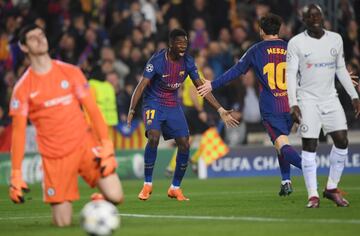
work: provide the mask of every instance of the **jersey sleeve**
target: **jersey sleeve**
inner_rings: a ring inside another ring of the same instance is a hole
[[[339,43],[337,56],[336,61],[336,75],[338,79],[346,91],[352,99],[358,99],[359,97],[352,83],[352,81],[348,71],[347,72],[344,56],[343,46],[343,42],[341,36],[339,36]]]
[[[238,62],[227,71],[223,74],[219,76],[216,80],[212,81],[211,84],[213,89],[216,89],[237,78],[241,75],[245,74],[249,69],[252,65],[252,60],[253,48],[250,48],[241,58]]]
[[[90,93],[90,87],[88,82],[85,76],[82,71],[78,68],[74,68],[73,72],[72,70],[72,75],[74,79],[74,92],[77,98],[80,99],[81,99],[89,95]]]
[[[197,66],[196,66],[193,58],[189,56],[186,56],[185,60],[187,72],[188,73],[190,78],[192,79],[190,80],[195,80],[200,79],[198,71]]]
[[[27,116],[29,111],[29,90],[27,87],[27,82],[23,81],[20,80],[18,84],[14,88],[10,102],[9,111],[9,115],[12,116],[18,115],[23,116]]]
[[[288,44],[287,51],[286,62],[287,64],[286,75],[289,105],[291,107],[297,105],[296,91],[297,85],[297,75],[299,68],[299,57],[298,50],[294,41],[290,40]]]
[[[143,73],[143,77],[150,79],[151,79],[155,76],[156,72],[155,67],[156,64],[154,56],[152,56],[149,60],[146,65]]]

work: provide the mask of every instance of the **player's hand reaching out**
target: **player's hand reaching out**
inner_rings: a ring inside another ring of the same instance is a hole
[[[360,113],[360,103],[359,99],[354,99],[353,98],[352,103],[355,113],[355,118],[358,118]]]
[[[95,156],[95,161],[97,161],[100,167],[100,171],[102,176],[105,177],[115,172],[115,171],[117,167],[117,163],[115,157],[113,144],[111,140],[102,140],[101,142],[102,146],[98,147],[95,152],[96,158]]]
[[[207,80],[204,80],[204,83],[198,87],[197,86],[198,92],[202,97],[205,97],[208,93],[212,91],[211,81]]]
[[[237,127],[235,126],[239,125],[239,121],[232,116],[232,112],[235,112],[232,110],[226,110],[222,107],[218,109],[219,114],[224,123],[225,123],[226,127]]]
[[[10,184],[9,189],[9,194],[10,198],[13,202],[17,204],[20,203],[24,203],[25,201],[23,194],[23,192],[28,193],[30,190],[25,182],[23,181],[22,176],[21,170],[11,170]]]
[[[298,124],[302,123],[301,122],[301,118],[302,118],[301,112],[299,106],[295,105],[296,106],[292,106],[290,112],[291,115],[294,122]]]

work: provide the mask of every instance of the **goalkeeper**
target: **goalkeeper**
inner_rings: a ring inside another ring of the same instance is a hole
[[[48,52],[48,42],[43,29],[31,23],[19,32],[19,45],[30,61],[30,66],[15,86],[10,103],[10,114],[12,118],[13,129],[11,155],[11,174],[9,192],[11,200],[15,203],[23,203],[25,199],[23,193],[29,190],[27,184],[23,181],[21,168],[24,154],[25,142],[25,131],[28,117],[37,130],[37,141],[42,160],[44,177],[43,182],[43,200],[51,206],[54,224],[61,227],[70,225],[72,216],[72,201],[79,199],[78,180],[78,174],[92,187],[97,186],[105,199],[115,204],[121,203],[123,199],[123,192],[120,180],[115,171],[117,166],[112,143],[109,139],[107,127],[99,110],[90,94],[88,83],[80,69],[72,65],[51,59]],[[81,106],[86,109],[93,124],[93,129],[91,129],[85,119]]]

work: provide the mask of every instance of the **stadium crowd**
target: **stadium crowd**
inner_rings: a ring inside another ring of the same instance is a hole
[[[258,1],[246,0],[124,0],[35,0],[0,0],[0,136],[11,123],[8,113],[9,100],[14,84],[23,74],[29,63],[19,49],[17,36],[20,28],[31,21],[45,29],[50,45],[50,53],[52,57],[79,66],[90,80],[111,83],[116,101],[117,116],[114,123],[121,121],[125,122],[132,93],[141,76],[146,62],[155,51],[166,47],[168,34],[172,29],[181,27],[187,31],[189,36],[189,49],[196,59],[197,64],[206,79],[212,80],[223,73],[233,65],[251,45],[260,40],[258,32],[257,20],[269,11],[281,15],[284,21],[280,36],[286,40],[304,30],[300,13],[301,3],[307,1],[277,0]],[[244,133],[263,130],[258,104],[258,87],[254,73],[250,70],[243,78],[235,81],[232,85],[215,91],[215,95],[224,107],[234,109],[242,113],[242,124],[239,128],[225,134],[225,140],[234,144],[246,143],[246,137]],[[345,57],[349,69],[356,74],[360,74],[360,1],[352,0],[339,0],[337,8],[336,29],[331,21],[325,21],[325,28],[339,33],[343,36]],[[337,86],[340,99],[346,113],[350,129],[359,129],[360,125],[354,118],[350,99],[340,84]],[[207,119],[217,125],[218,119],[214,111],[205,104]],[[108,125],[116,125],[112,122]]]

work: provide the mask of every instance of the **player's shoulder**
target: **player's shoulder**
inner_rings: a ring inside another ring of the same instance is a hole
[[[325,34],[328,35],[326,36],[334,40],[342,40],[342,38],[340,34],[336,32],[325,30]]]
[[[191,56],[187,51],[187,54],[186,52],[184,56],[185,62],[185,63],[189,64],[190,63],[195,63],[195,61],[193,57],[194,56]]]
[[[54,65],[62,70],[71,71],[78,71],[80,70],[79,67],[76,66],[72,64],[68,63],[58,60],[53,60],[53,63]]]
[[[15,84],[13,91],[18,91],[24,89],[27,85],[31,84],[29,82],[31,73],[30,72],[30,68],[31,67],[27,68],[25,72],[23,74],[18,80]]]
[[[306,37],[307,36],[305,31],[302,32],[297,34],[290,39],[288,44],[297,44],[303,41]]]
[[[163,60],[166,52],[166,49],[161,49],[161,50],[154,53],[151,57],[149,61],[153,62],[154,63],[159,62],[157,61]]]

